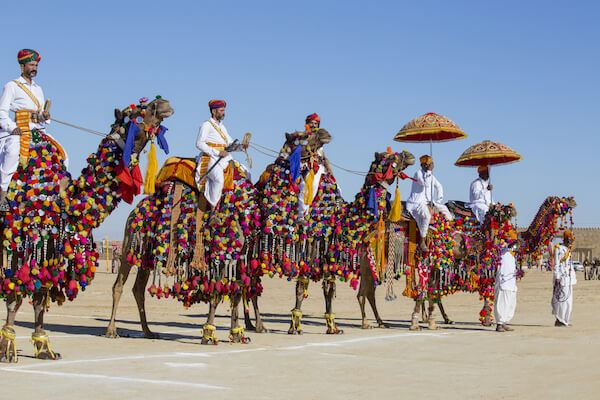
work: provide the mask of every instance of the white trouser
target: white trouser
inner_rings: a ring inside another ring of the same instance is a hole
[[[20,147],[20,136],[16,135],[8,135],[0,139],[0,189],[7,192],[12,177],[17,169],[19,163]]]
[[[299,186],[299,200],[298,207],[299,215],[302,216],[306,215],[309,211],[310,205],[305,204],[304,200],[306,187],[305,178],[306,177],[302,177]],[[322,175],[325,169],[323,165],[319,163],[319,169],[314,175],[312,186],[312,198],[309,200],[311,205],[313,200],[317,193],[321,178]]]
[[[479,224],[483,224],[484,220],[485,220],[485,216],[489,209],[489,205],[487,205],[484,203],[470,203],[468,206],[470,207],[472,211],[479,223]]]
[[[516,291],[505,290],[500,288],[501,287],[496,287],[495,294],[494,313],[494,317],[498,325],[508,323],[513,317],[516,309],[517,293]]]
[[[422,239],[427,235],[430,222],[431,216],[429,209],[426,203],[419,203],[407,202],[407,209],[412,216],[415,220],[419,229]],[[452,220],[452,216],[447,207],[441,204],[435,203],[433,208],[435,213],[442,213],[448,220]]]
[[[554,285],[554,290],[552,299],[551,303],[552,307],[552,313],[556,318],[557,320],[566,325],[569,325],[569,323],[572,311],[573,301],[573,285],[559,285],[558,287]]]

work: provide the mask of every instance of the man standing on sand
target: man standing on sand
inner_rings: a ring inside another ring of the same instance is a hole
[[[503,250],[500,263],[497,270],[495,282],[495,290],[494,317],[497,323],[496,330],[497,332],[513,331],[514,329],[506,324],[513,318],[516,307],[517,295],[517,288],[516,281],[517,275],[516,260],[514,256],[513,249],[517,239],[517,236],[513,229],[509,233],[509,240],[507,245]]]
[[[563,244],[557,244],[554,250],[553,295],[551,303],[552,307],[552,314],[556,317],[555,326],[560,327],[570,326],[570,319],[572,311],[573,301],[573,286],[577,283],[575,271],[573,267],[571,255],[571,248],[574,242],[574,235],[570,230],[566,230],[563,235]]]

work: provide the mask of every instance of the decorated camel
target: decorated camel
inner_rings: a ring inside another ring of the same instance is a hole
[[[405,272],[407,276],[407,287],[404,294],[415,299],[415,309],[412,316],[411,329],[418,329],[419,309],[424,316],[423,321],[429,323],[429,329],[436,329],[434,310],[434,304],[438,304],[446,322],[451,322],[445,313],[441,300],[442,296],[459,291],[478,292],[484,300],[484,305],[480,314],[483,325],[491,325],[491,304],[495,279],[496,266],[499,261],[500,251],[510,229],[515,229],[507,222],[517,214],[513,206],[493,205],[488,213],[482,227],[476,224],[469,211],[452,202],[449,206],[456,218],[452,222],[446,221],[442,214],[433,215],[435,229],[430,235],[430,252],[424,256],[416,248],[414,237],[402,243],[402,251],[408,253],[408,263],[412,264]],[[543,203],[528,230],[519,235],[518,249],[519,259],[527,255],[537,254],[555,235],[557,221],[565,216],[576,204],[572,198],[548,197]],[[369,327],[364,311],[364,298],[368,298],[380,326],[385,326],[378,316],[374,296],[375,285],[373,280],[365,279],[364,272],[358,297],[363,317],[363,327]],[[361,270],[367,271],[369,267],[366,259],[361,261]],[[429,302],[428,314],[423,304],[426,298]],[[415,227],[409,229],[407,220],[404,226],[415,235]]]
[[[160,123],[174,113],[167,99],[158,98],[149,103],[144,99],[137,105],[132,105],[123,110],[115,110],[116,120],[109,135],[101,141],[97,151],[87,158],[87,164],[79,178],[73,180],[65,167],[65,154],[59,144],[46,134],[36,130],[32,130],[27,155],[14,174],[7,197],[11,210],[4,215],[3,245],[2,250],[8,262],[0,268],[0,296],[5,299],[7,306],[7,320],[1,331],[0,356],[3,361],[17,362],[14,325],[16,315],[25,297],[31,297],[35,314],[33,340],[36,357],[42,359],[59,359],[61,354],[52,351],[44,326],[44,314],[51,300],[61,304],[67,299],[72,300],[92,282],[97,264],[98,254],[95,249],[91,233],[116,207],[122,199],[131,202],[133,195],[138,193],[142,181],[136,157],[149,141],[156,139],[163,144],[165,129]]]
[[[288,333],[301,333],[302,301],[306,297],[309,281],[322,281],[326,307],[325,316],[328,334],[342,333],[336,326],[332,307],[336,277],[342,281],[349,281],[355,288],[358,283],[358,257],[362,238],[373,229],[380,216],[386,213],[387,187],[407,166],[415,163],[411,153],[377,153],[364,186],[353,203],[348,204],[343,201],[334,178],[319,150],[320,146],[329,141],[329,135],[321,129],[318,136],[306,132],[297,132],[289,136],[280,156],[263,177],[263,181],[256,185],[261,187],[263,224],[262,235],[253,248],[258,247],[259,258],[251,260],[251,270],[256,276],[266,272],[271,276],[278,275],[289,280],[296,278],[296,301]],[[313,187],[314,192],[308,195],[305,189]],[[301,212],[303,206],[307,208],[306,213]],[[288,171],[298,171],[296,176]],[[299,177],[300,173],[305,177],[302,181]],[[255,313],[259,309],[255,303]],[[313,181],[318,175],[319,181]],[[319,136],[328,139],[323,141]]]
[[[186,308],[197,302],[208,302],[210,306],[207,322],[203,327],[202,344],[216,343],[214,320],[217,306],[222,301],[231,299],[232,318],[230,339],[235,342],[245,342],[244,330],[239,326],[237,308],[243,296],[250,295],[249,278],[246,269],[246,253],[248,237],[257,234],[259,222],[255,190],[244,168],[237,161],[231,161],[225,172],[225,183],[221,199],[214,210],[209,213],[203,190],[199,190],[194,177],[196,163],[194,159],[173,157],[168,159],[158,174],[155,193],[141,201],[130,215],[126,223],[121,264],[113,289],[113,307],[106,337],[117,337],[115,322],[117,308],[124,284],[132,267],[138,267],[138,272],[133,289],[145,337],[152,338],[157,337],[148,327],[145,312],[145,289],[151,273],[154,280],[148,290],[152,296],[178,298]],[[242,149],[240,144],[225,150],[238,151]]]

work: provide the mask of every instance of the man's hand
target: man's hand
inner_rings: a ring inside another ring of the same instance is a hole
[[[555,279],[555,286],[559,286],[560,284],[560,279]]]
[[[41,116],[43,120],[43,121],[47,121],[50,120],[50,112],[48,111],[43,111],[41,114]]]
[[[219,152],[219,156],[224,158],[225,157],[229,155],[229,153],[227,151],[223,150]]]
[[[428,166],[428,170],[431,171],[434,169],[434,163],[433,161],[429,163]]]
[[[493,185],[489,184],[488,183],[487,189],[491,191],[493,189]]]
[[[12,131],[12,135],[18,135],[18,136],[22,135],[22,131],[21,129],[17,127],[18,128],[16,128]]]

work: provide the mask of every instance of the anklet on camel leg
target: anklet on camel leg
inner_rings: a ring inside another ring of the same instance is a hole
[[[210,344],[217,345],[218,344],[218,340],[215,335],[216,328],[214,325],[206,324],[203,326],[202,333],[203,341],[207,341],[205,342]]]
[[[238,336],[240,340],[240,343],[250,343],[251,339],[249,337],[245,337],[244,332],[244,328],[240,326],[241,327],[234,328],[230,330],[230,334],[229,336],[230,342],[236,342],[235,337]]]
[[[18,358],[15,344],[16,334],[14,330],[14,326],[10,325],[5,325],[0,331],[0,340],[6,339],[7,345],[5,354],[6,360],[9,363],[13,362],[16,363],[18,362]],[[11,355],[11,349],[12,351],[12,358]]]
[[[52,360],[55,360],[59,358],[57,354],[52,351],[49,342],[48,335],[45,333],[33,333],[31,337],[31,341],[34,345],[35,353],[35,358],[40,358],[39,355],[46,349]]]

